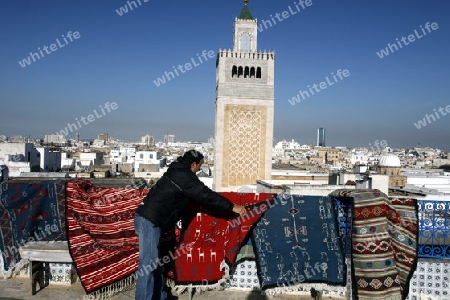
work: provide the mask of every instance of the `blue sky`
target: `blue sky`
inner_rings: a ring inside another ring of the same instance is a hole
[[[168,132],[176,135],[178,140],[206,140],[214,135],[215,93],[215,56],[157,88],[153,81],[179,64],[185,64],[202,52],[232,47],[233,22],[244,5],[242,0],[210,1],[140,0],[141,4],[121,16],[115,11],[128,4],[122,0],[97,1],[91,0],[53,1],[18,0],[3,2],[0,14],[0,82],[1,116],[0,135],[26,135],[43,138],[45,134],[55,133],[97,111],[97,115],[78,129],[82,139],[95,138],[97,134],[105,132],[125,140],[138,140],[147,133],[159,140]],[[323,127],[327,129],[327,144],[331,146],[367,146],[383,139],[390,147],[411,147],[418,144],[450,150],[450,115],[445,109],[450,103],[450,35],[449,0],[425,1],[412,0],[350,1],[313,0],[311,5],[295,14],[289,13],[289,5],[294,11],[297,0],[250,0],[248,7],[259,23],[287,10],[290,16],[258,33],[258,49],[275,51],[275,108],[274,141],[295,139],[302,144],[315,144],[316,128]],[[350,76],[292,106],[288,100],[315,83],[320,84],[339,70],[349,70]],[[414,34],[415,29],[421,37],[381,58],[376,54],[398,39]],[[18,62],[56,42],[57,38],[63,46],[23,68]],[[422,30],[427,22],[437,23],[437,29],[423,34]],[[79,39],[67,40],[68,31],[79,32]],[[104,108],[107,102],[115,102],[118,106],[109,112]],[[420,119],[423,123],[419,130],[416,125]],[[76,137],[74,131],[67,137]]]

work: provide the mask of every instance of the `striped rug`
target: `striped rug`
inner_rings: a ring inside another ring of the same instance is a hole
[[[390,199],[383,193],[376,190],[336,190],[331,195],[340,200],[345,199],[353,202],[352,241],[352,276],[353,290],[359,300],[377,299],[392,300],[405,299],[409,291],[409,282],[416,267],[418,243],[417,204],[416,199]]]
[[[82,285],[87,293],[96,292],[103,294],[108,290],[111,295],[125,286],[133,279],[131,275],[137,270],[138,254],[138,239],[134,229],[134,217],[135,209],[147,194],[149,190],[117,188],[109,188],[97,187],[86,180],[76,180],[67,182],[66,189],[66,218],[68,234],[69,249]]]

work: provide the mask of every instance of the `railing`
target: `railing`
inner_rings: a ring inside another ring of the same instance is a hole
[[[419,220],[419,246],[418,253],[419,257],[430,258],[450,258],[450,201],[422,200],[418,200]]]

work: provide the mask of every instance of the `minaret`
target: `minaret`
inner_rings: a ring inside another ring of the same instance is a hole
[[[215,191],[234,191],[243,185],[255,185],[257,180],[266,180],[271,178],[271,171],[274,113],[274,52],[258,51],[257,46],[257,21],[253,17],[247,4],[248,0],[244,0],[244,6],[239,17],[234,20],[233,50],[219,50],[216,65],[216,107],[215,130],[214,185]]]

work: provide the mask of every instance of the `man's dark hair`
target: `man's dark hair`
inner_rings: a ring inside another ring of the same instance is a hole
[[[195,150],[190,150],[186,152],[185,152],[182,158],[182,160],[190,165],[194,162],[197,163],[198,163],[205,157],[199,151]]]

